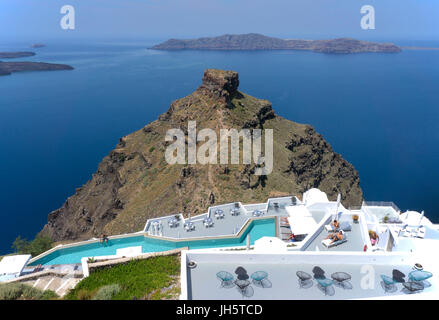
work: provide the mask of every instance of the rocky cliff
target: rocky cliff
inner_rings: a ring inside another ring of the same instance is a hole
[[[249,96],[238,90],[239,78],[235,71],[205,70],[201,86],[192,94],[171,103],[169,110],[153,122],[141,129],[120,139],[115,149],[100,163],[96,172],[89,181],[67,200],[61,208],[49,214],[48,221],[42,232],[49,235],[56,241],[72,239],[85,239],[102,233],[115,234],[142,230],[148,218],[181,212],[195,214],[205,212],[210,205],[236,201],[246,203],[266,201],[267,197],[291,194],[298,195],[312,187],[318,187],[334,200],[340,191],[344,205],[357,205],[361,203],[362,197],[358,174],[353,166],[332,150],[331,146],[309,125],[295,123],[276,115],[270,102]],[[187,165],[181,164],[169,165],[165,160],[165,149],[171,143],[165,141],[166,130],[180,127],[185,133],[190,120],[196,121],[198,130],[209,127],[219,133],[219,129],[234,128],[248,128],[273,129],[274,168],[271,174],[264,176],[254,176],[255,165],[225,165],[203,164]]]

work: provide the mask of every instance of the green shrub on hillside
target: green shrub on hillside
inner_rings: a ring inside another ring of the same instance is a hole
[[[133,260],[127,263],[96,270],[90,273],[89,277],[82,280],[65,297],[65,299],[74,300],[80,300],[97,299],[103,297],[108,298],[111,292],[111,299],[118,300],[130,300],[134,298],[139,299],[148,298],[150,294],[163,288],[174,286],[180,271],[180,260],[178,255],[173,256],[160,256],[143,260]],[[119,284],[120,291],[115,290],[114,284]],[[155,295],[151,298],[159,297],[159,295]]]
[[[101,287],[95,295],[94,294],[93,300],[110,300],[122,290],[121,286],[117,284],[111,284],[113,285],[109,285]]]
[[[0,284],[0,300],[45,300],[57,298],[58,296],[56,293],[50,290],[43,291],[21,283],[11,283],[7,284]]]
[[[34,240],[30,241],[19,236],[13,241],[12,247],[16,253],[21,254],[30,254],[34,257],[52,248],[52,241],[50,237],[44,236],[37,236]]]
[[[21,296],[22,292],[22,288],[21,284],[17,284],[13,283],[11,284],[1,284],[0,287],[0,300],[15,300],[19,298]]]

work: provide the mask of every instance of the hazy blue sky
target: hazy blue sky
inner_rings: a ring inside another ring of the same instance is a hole
[[[49,37],[98,37],[102,36],[156,38],[205,36],[218,35],[226,33],[243,33],[254,32],[283,37],[308,37],[313,38],[339,36],[352,36],[364,38],[374,38],[439,39],[439,0],[434,0],[0,0],[0,37],[38,37],[42,39]],[[60,9],[65,4],[74,5],[76,12],[76,31],[63,31],[58,24],[61,18]],[[374,6],[376,11],[376,30],[363,31],[360,27],[360,7],[368,4]]]

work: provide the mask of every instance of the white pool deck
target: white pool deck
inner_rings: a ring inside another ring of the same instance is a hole
[[[148,220],[143,231],[152,236],[156,236],[169,239],[196,239],[213,237],[234,236],[238,235],[250,220],[255,218],[280,217],[288,217],[288,213],[285,207],[292,204],[292,197],[271,198],[265,203],[244,205],[239,202],[220,205],[209,207],[207,213],[185,218],[181,213]],[[211,227],[205,227],[203,220],[208,217],[212,218],[213,224]],[[185,230],[184,224],[189,221],[193,223],[194,229],[189,231]],[[173,227],[169,226],[169,220],[175,217],[179,220],[177,225]],[[217,218],[214,213],[218,210],[222,210],[224,218]],[[255,209],[262,213],[259,217],[252,216]],[[239,210],[239,214],[233,215],[230,211],[235,208]],[[278,203],[278,207],[274,207],[273,203]],[[296,198],[297,203],[301,202]],[[155,224],[161,227],[154,227]]]

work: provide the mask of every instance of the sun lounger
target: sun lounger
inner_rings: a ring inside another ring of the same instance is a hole
[[[334,230],[333,226],[329,224],[327,225],[325,225],[325,230],[329,232],[333,232]]]
[[[351,231],[352,229],[352,228],[349,222],[345,221],[341,221],[340,224],[339,228],[336,230],[335,231],[333,226],[329,224],[325,226],[325,228],[328,232],[332,232],[340,230],[347,231]]]
[[[289,241],[291,236],[291,233],[282,233],[281,235],[281,239],[284,241]]]
[[[416,232],[416,237],[424,239],[422,238],[425,238],[425,235],[426,231],[425,227],[420,227]]]
[[[332,242],[332,239],[326,239],[322,240],[322,244],[326,247],[329,248],[337,246],[346,242],[347,242],[347,238],[346,235],[343,235],[343,239]]]

